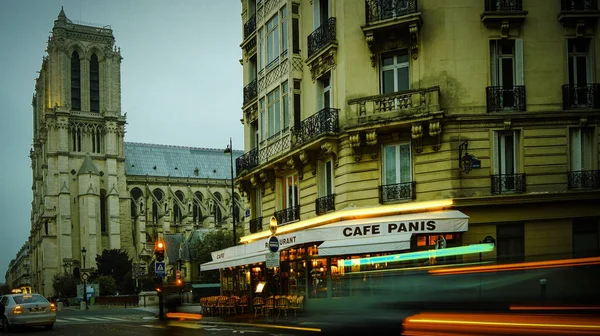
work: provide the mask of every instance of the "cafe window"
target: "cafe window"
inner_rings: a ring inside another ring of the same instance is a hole
[[[522,261],[524,258],[524,225],[521,223],[517,224],[505,224],[497,225],[497,257],[498,261],[510,262],[511,261]]]

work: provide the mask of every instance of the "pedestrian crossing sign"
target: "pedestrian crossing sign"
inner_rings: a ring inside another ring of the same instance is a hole
[[[166,271],[165,262],[156,262],[155,265],[155,276],[158,277],[164,277],[166,274],[165,269]]]

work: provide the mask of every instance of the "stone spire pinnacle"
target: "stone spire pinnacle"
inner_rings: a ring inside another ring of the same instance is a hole
[[[88,174],[99,175],[99,172],[92,159],[89,154],[90,153],[87,153],[80,169],[78,173],[80,175],[84,174]]]
[[[58,16],[58,21],[67,21],[67,17],[64,11],[63,6],[61,6],[61,9]]]

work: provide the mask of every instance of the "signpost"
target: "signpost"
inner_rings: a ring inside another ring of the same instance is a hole
[[[165,262],[156,262],[155,265],[155,277],[165,277],[166,275],[166,269]]]
[[[266,266],[267,268],[271,268],[280,267],[280,252],[274,252],[276,253],[271,252],[266,255]]]
[[[267,244],[270,252],[266,256],[266,267],[271,268],[280,267],[280,253],[279,251],[280,243],[278,239],[275,235],[277,230],[278,223],[276,218],[273,215],[270,220],[270,230],[272,234],[269,239]]]

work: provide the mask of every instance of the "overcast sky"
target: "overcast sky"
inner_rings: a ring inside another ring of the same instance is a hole
[[[32,96],[34,92],[34,81],[40,68],[49,34],[62,5],[67,16],[71,20],[111,26],[117,46],[121,48],[122,111],[127,112],[127,121],[125,141],[201,147],[224,148],[232,136],[234,149],[243,149],[243,128],[240,122],[243,89],[241,59],[241,4],[239,0],[102,0],[0,0],[0,99],[2,118],[0,125],[0,181],[2,190],[0,198],[0,280],[4,278],[8,265],[29,236],[32,193],[32,174],[28,155],[32,142]]]

